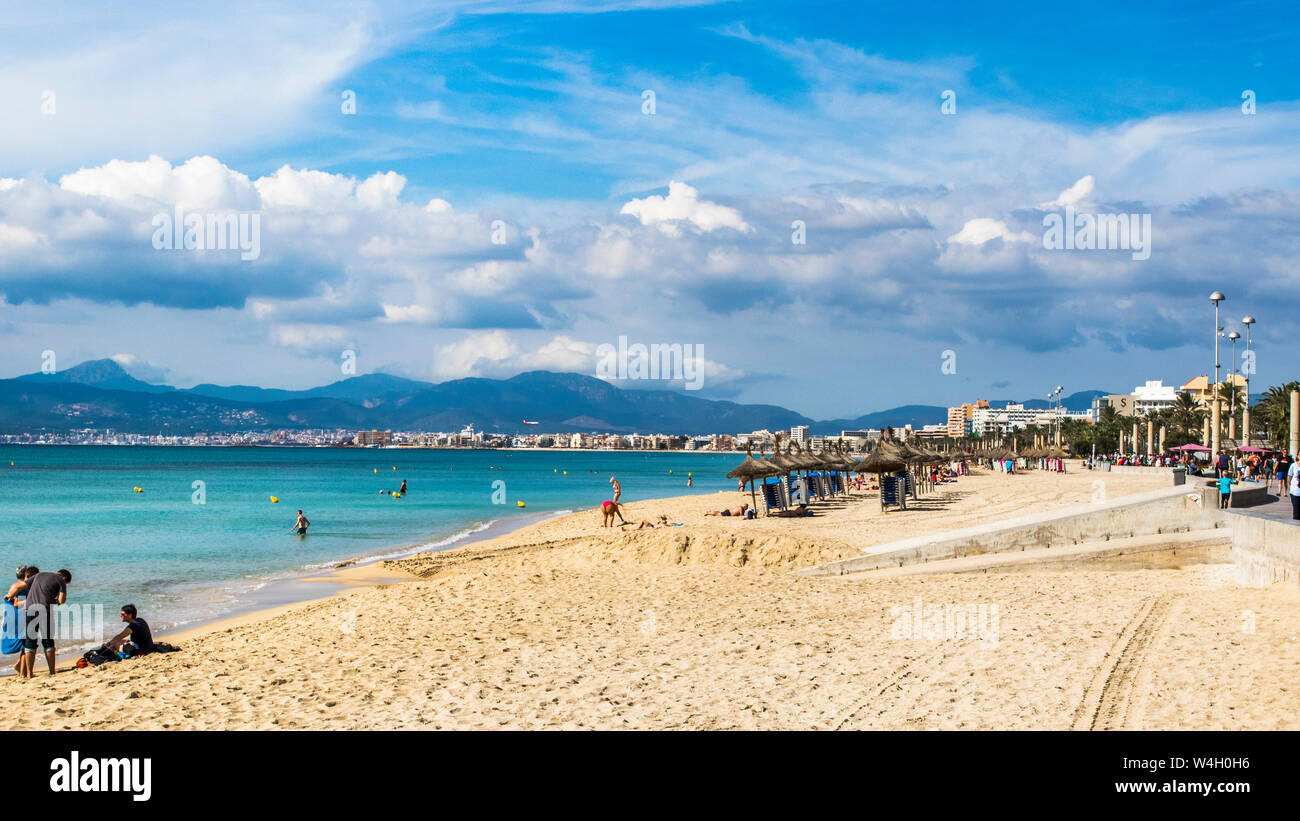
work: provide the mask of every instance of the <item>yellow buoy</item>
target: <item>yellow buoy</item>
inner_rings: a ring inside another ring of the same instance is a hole
[[[567,470],[562,472],[562,475],[567,475]]]
[[[403,494],[399,493],[394,493],[393,496],[395,498],[401,498]]]
[[[376,475],[377,473],[377,468],[373,469],[373,471]]]
[[[398,467],[394,466],[392,468],[394,471],[398,469],[396,468]]]
[[[136,487],[133,487],[134,492],[141,493],[142,493],[142,488],[138,486],[134,486]]]
[[[270,496],[270,502],[274,504],[274,503],[278,503],[279,500],[277,496]]]
[[[522,508],[526,507],[525,503],[522,501],[517,501],[516,503],[518,508]]]

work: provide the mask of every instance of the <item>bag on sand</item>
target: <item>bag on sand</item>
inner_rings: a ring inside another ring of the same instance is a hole
[[[97,666],[110,661],[116,662],[121,660],[118,654],[108,649],[106,644],[88,651],[83,655],[83,659],[91,665]]]

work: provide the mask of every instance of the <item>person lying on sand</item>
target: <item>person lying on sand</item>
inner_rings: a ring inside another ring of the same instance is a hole
[[[647,520],[642,520],[635,529],[636,530],[672,527],[676,525],[668,522],[668,517],[662,514],[657,517],[656,522],[652,523]]]
[[[602,503],[602,527],[613,527],[614,516],[617,515],[620,521],[625,525],[630,524],[623,516],[621,512],[621,505],[616,501],[606,501]]]
[[[769,516],[781,517],[785,518],[792,517],[803,517],[813,515],[810,509],[805,505],[802,504],[794,508],[769,514]]]
[[[743,504],[735,508],[719,510],[720,511],[706,511],[705,516],[734,516],[743,517],[748,508],[748,504]]]

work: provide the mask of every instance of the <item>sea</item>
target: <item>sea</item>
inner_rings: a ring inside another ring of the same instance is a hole
[[[56,446],[0,446],[0,566],[7,574],[20,564],[72,572],[68,603],[103,607],[106,634],[117,631],[120,606],[132,602],[156,630],[191,626],[268,603],[258,592],[280,581],[311,576],[346,560],[365,562],[448,548],[549,515],[596,507],[611,496],[610,476],[619,478],[623,502],[737,488],[724,474],[741,461],[734,453],[674,452],[265,447]],[[292,531],[300,507],[312,525],[304,537]],[[409,488],[401,498],[390,495],[405,480]]]

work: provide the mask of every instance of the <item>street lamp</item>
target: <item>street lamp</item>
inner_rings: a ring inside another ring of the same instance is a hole
[[[1061,417],[1062,401],[1061,396],[1063,391],[1063,387],[1058,385],[1055,390],[1057,398],[1057,407],[1055,419],[1056,425],[1056,445],[1060,448],[1061,440]]]
[[[1232,341],[1233,347],[1233,366],[1229,370],[1230,394],[1230,420],[1229,425],[1230,429],[1235,428],[1235,380],[1234,376],[1237,372],[1236,365],[1237,360],[1236,355],[1236,343],[1241,335],[1234,330],[1228,334],[1228,338]]]
[[[1250,424],[1250,406],[1249,399],[1250,395],[1249,380],[1250,375],[1254,368],[1254,362],[1251,356],[1251,327],[1256,321],[1253,316],[1248,316],[1242,318],[1242,324],[1246,327],[1247,333],[1246,354],[1247,366],[1244,370],[1245,376],[1245,400],[1243,412],[1243,434],[1247,447],[1251,444],[1250,439],[1251,435]]]
[[[1219,350],[1219,337],[1224,328],[1220,325],[1219,304],[1227,298],[1221,291],[1215,291],[1210,295],[1210,299],[1215,309],[1214,368],[1214,386],[1212,387],[1211,438],[1210,446],[1211,450],[1211,459],[1217,463],[1219,446],[1220,407],[1218,389],[1220,365]]]

